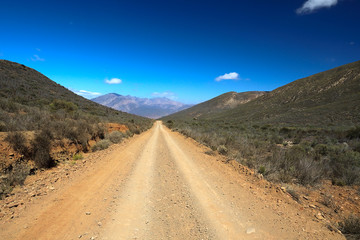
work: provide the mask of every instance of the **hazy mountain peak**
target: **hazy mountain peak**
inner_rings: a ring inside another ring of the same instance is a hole
[[[141,98],[129,95],[125,96],[115,93],[108,93],[110,94],[103,95],[91,100],[97,103],[119,110],[137,115],[156,119],[182,110],[190,107],[193,105],[185,104],[169,99],[165,97],[149,98]]]

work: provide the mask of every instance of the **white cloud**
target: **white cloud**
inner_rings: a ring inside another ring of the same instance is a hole
[[[78,95],[82,96],[89,99],[94,98],[98,96],[103,95],[101,93],[88,91],[86,90],[74,90],[72,91]]]
[[[36,54],[34,54],[32,58],[31,56],[31,60],[34,61],[45,61],[45,59],[40,57]]]
[[[215,81],[231,80],[240,80],[239,74],[235,72],[230,72],[232,73],[225,73],[224,75],[218,76],[216,79],[215,77]]]
[[[153,98],[154,97],[163,97],[168,98],[173,100],[177,99],[177,98],[176,94],[170,91],[167,91],[163,92],[154,92],[151,94]]]
[[[296,13],[299,14],[309,14],[321,8],[329,8],[336,5],[338,2],[338,0],[307,0],[303,5],[302,7],[296,10]]]
[[[108,80],[110,79],[106,79],[105,82],[108,84],[118,84],[122,83],[122,80],[118,78],[111,78],[113,79]]]

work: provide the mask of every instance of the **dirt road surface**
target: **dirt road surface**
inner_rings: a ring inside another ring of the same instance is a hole
[[[91,168],[79,173],[72,181],[62,183],[54,193],[42,198],[24,210],[18,218],[3,223],[0,227],[0,239],[206,239],[344,239],[341,234],[328,230],[325,223],[316,219],[305,212],[295,202],[277,199],[270,194],[276,190],[259,191],[255,185],[244,181],[244,177],[232,167],[218,160],[219,157],[206,155],[204,148],[195,142],[169,130],[157,121],[152,129],[121,144],[111,153],[98,158]]]

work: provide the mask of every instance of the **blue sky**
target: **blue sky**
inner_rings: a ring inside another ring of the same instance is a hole
[[[26,1],[0,0],[0,58],[21,63],[37,70],[56,82],[88,98],[112,92],[141,97],[165,96],[186,103],[196,103],[207,100],[228,91],[272,90],[290,82],[331,68],[355,61],[360,60],[360,0],[256,0],[248,1],[234,0],[204,1],[200,0],[182,1],[178,0],[150,1],[146,0],[116,1],[67,1]]]

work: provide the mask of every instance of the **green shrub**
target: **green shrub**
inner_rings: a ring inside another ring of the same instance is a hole
[[[111,144],[111,142],[109,140],[105,139],[103,140],[101,140],[95,144],[92,148],[92,151],[95,151],[107,149]]]
[[[171,129],[173,128],[174,122],[172,120],[168,120],[166,123],[166,126]]]
[[[263,174],[265,174],[266,170],[265,166],[260,166],[258,172],[258,173]]]
[[[121,142],[122,138],[123,138],[123,134],[122,133],[118,131],[113,131],[115,132],[111,132],[108,136],[108,139],[113,143],[117,143]]]
[[[77,105],[76,105],[72,102],[64,101],[66,100],[55,99],[50,105],[50,109],[54,111],[60,110],[62,109],[69,113],[72,112],[76,111],[78,109]]]
[[[73,155],[73,160],[79,160],[83,159],[83,155],[81,153],[77,153]]]
[[[348,150],[344,150],[343,148],[339,147],[338,148],[334,148],[330,154],[330,166],[331,164],[333,182],[341,181],[348,185],[352,185],[358,183],[360,180],[360,153]]]
[[[327,155],[329,151],[328,150],[328,146],[324,144],[319,144],[317,145],[316,145],[314,149],[317,155],[318,154],[320,155],[323,156]]]

